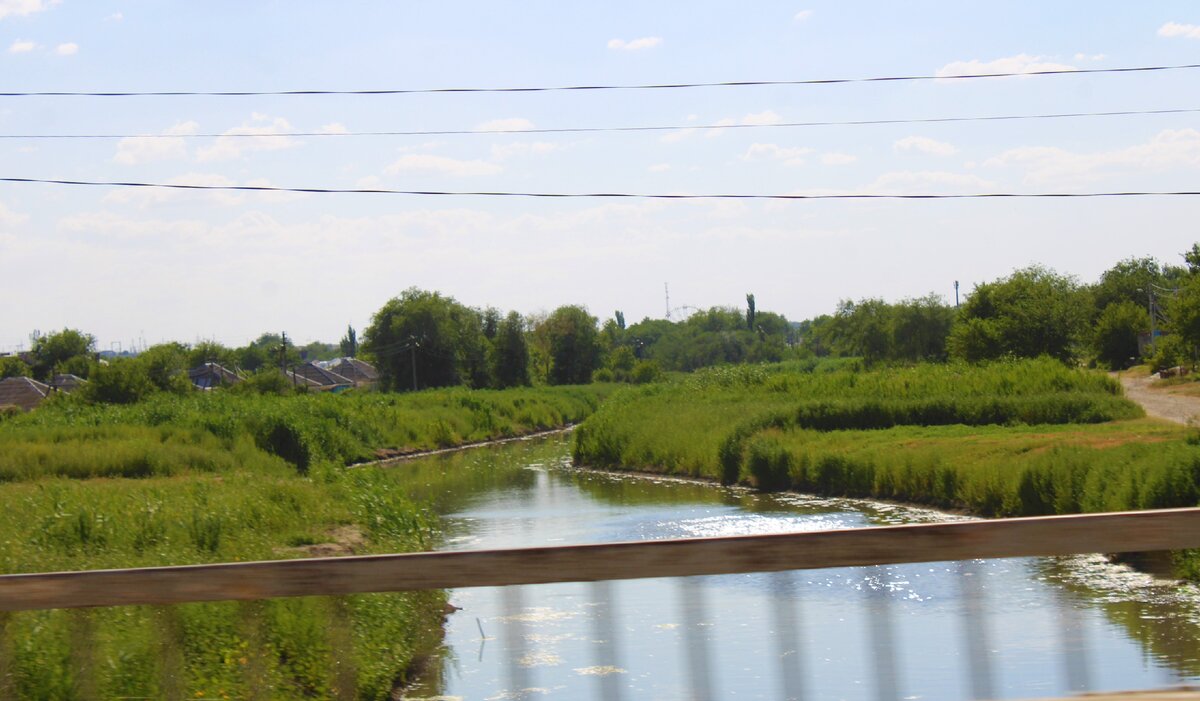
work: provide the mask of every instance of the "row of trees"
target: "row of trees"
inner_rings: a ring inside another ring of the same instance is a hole
[[[1125,259],[1104,272],[1095,284],[1081,284],[1077,279],[1037,265],[1013,271],[1009,276],[976,286],[958,310],[934,295],[892,303],[877,299],[842,302],[835,313],[799,324],[804,350],[819,355],[862,356],[867,362],[959,359],[973,362],[1009,356],[1028,357],[1047,355],[1066,361],[1092,361],[1111,368],[1123,367],[1139,356],[1139,340],[1151,331],[1152,310],[1157,330],[1169,332],[1155,346],[1154,364],[1170,366],[1192,357],[1192,350],[1200,344],[1200,244],[1183,254],[1185,266],[1166,265],[1151,257]]]

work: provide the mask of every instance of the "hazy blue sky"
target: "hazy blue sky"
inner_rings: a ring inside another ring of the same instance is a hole
[[[27,344],[30,331],[76,327],[96,334],[103,349],[138,338],[243,343],[266,330],[285,330],[299,341],[338,339],[348,323],[361,328],[387,299],[412,286],[438,290],[468,304],[530,313],[578,302],[602,318],[620,309],[630,321],[664,315],[664,281],[674,306],[741,305],[751,291],[761,307],[797,320],[832,311],[839,299],[952,293],[1036,262],[1090,282],[1118,259],[1149,254],[1170,262],[1199,238],[1200,199],[724,202],[504,200],[391,196],[198,193],[0,183],[0,352]],[[0,135],[61,133],[174,134],[173,139],[47,140],[0,139],[0,177],[411,189],[767,193],[845,192],[912,193],[1200,189],[1200,114],[1002,122],[540,135],[467,135],[434,137],[188,138],[187,134],[659,125],[878,119],[1200,107],[1200,70],[1152,73],[923,82],[625,92],[276,97],[0,97]],[[796,79],[1199,63],[1200,5],[1194,2],[604,2],[215,2],[0,0],[0,91],[247,90],[415,88]]]

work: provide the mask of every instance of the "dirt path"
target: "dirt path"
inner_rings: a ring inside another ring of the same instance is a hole
[[[1155,378],[1151,376],[1131,376],[1121,372],[1118,376],[1127,397],[1141,405],[1149,416],[1187,425],[1194,423],[1200,424],[1200,397],[1189,396],[1172,392],[1170,387],[1160,388],[1151,387]]]

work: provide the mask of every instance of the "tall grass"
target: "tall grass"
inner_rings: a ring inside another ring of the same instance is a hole
[[[158,397],[128,406],[92,406],[66,396],[29,414],[0,420],[0,574],[185,564],[428,549],[438,536],[438,520],[423,495],[455,495],[469,490],[472,474],[439,466],[415,471],[341,467],[380,456],[525,434],[579,421],[592,412],[609,389],[604,387],[556,387],[491,391],[441,390],[402,395],[373,394],[276,397],[218,393]],[[444,592],[276,600],[249,604],[193,604],[168,608],[120,607],[89,612],[51,611],[0,615],[0,696],[35,699],[114,698],[251,698],[256,687],[269,690],[264,698],[332,698],[340,675],[353,677],[360,699],[386,699],[440,639]],[[92,680],[81,674],[81,657],[91,659]],[[419,486],[406,479],[410,471],[421,474]]]
[[[279,397],[238,395],[218,392],[181,396],[162,394],[140,403],[121,406],[94,406],[66,397],[25,415],[0,421],[0,481],[21,481],[44,475],[76,478],[165,476],[174,474],[223,472],[236,469],[275,472],[284,464],[303,475],[319,463],[340,466],[372,459],[382,453],[407,452],[491,439],[516,436],[580,421],[594,410],[609,388],[601,386],[479,390],[454,389],[405,394],[375,393]]]
[[[1142,416],[1140,408],[1121,397],[1119,385],[1104,375],[1069,368],[1051,359],[997,363],[985,366],[931,364],[866,372],[841,365],[828,372],[820,365],[738,366],[699,372],[676,383],[626,390],[614,396],[576,431],[575,458],[582,463],[609,467],[632,466],[670,473],[735,480],[738,465],[729,463],[732,457],[740,461],[741,440],[765,428],[869,429],[906,425],[1054,423],[1091,423]]]

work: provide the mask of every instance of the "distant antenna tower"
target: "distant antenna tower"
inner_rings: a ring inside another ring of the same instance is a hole
[[[669,284],[664,282],[665,303],[666,313],[666,319],[669,320],[671,319],[671,309],[669,293]]]

